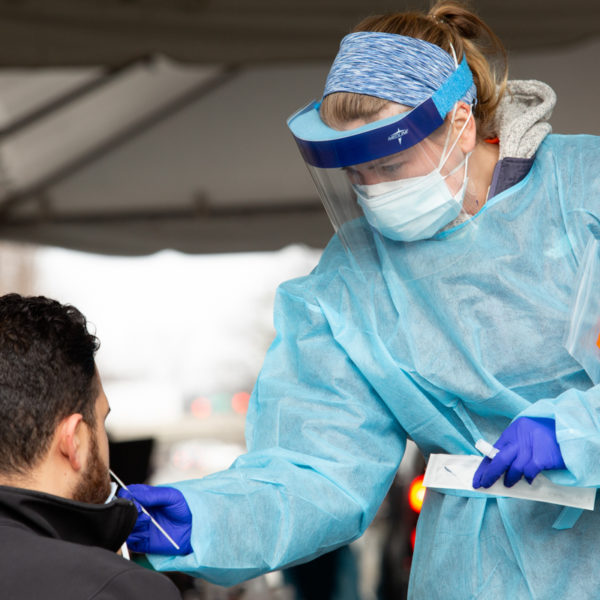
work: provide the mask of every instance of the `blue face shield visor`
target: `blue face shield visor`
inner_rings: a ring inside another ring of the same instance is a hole
[[[330,128],[321,119],[319,113],[320,102],[314,101],[290,117],[287,122],[306,164],[321,169],[342,168],[371,161],[401,152],[416,145],[442,126],[446,115],[473,85],[472,75],[465,58],[458,67],[432,96],[411,110],[385,119],[369,123],[357,129],[341,131]]]

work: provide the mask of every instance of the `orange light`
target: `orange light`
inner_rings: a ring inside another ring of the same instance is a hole
[[[410,486],[409,491],[409,496],[408,498],[410,507],[416,512],[419,513],[421,510],[424,499],[426,489],[423,485],[424,476],[420,475],[413,480]]]
[[[235,412],[239,414],[245,415],[247,413],[250,396],[249,392],[238,392],[233,395],[231,401],[232,407]]]

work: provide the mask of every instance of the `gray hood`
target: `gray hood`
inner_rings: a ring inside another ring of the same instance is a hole
[[[500,140],[499,159],[508,158],[532,158],[543,139],[552,131],[549,120],[556,102],[556,95],[550,86],[542,82],[534,80],[510,80],[507,85],[507,90],[498,108],[496,116],[496,126],[497,134]]]

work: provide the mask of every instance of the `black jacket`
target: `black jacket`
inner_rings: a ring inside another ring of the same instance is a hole
[[[72,501],[52,495],[0,485],[0,598],[8,600],[155,600],[180,600],[181,596],[172,582],[161,574],[145,569],[115,554],[125,540],[136,520],[137,512],[132,503],[119,498],[106,505],[95,505]]]

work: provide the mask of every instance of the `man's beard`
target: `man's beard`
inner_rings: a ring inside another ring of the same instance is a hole
[[[94,430],[90,426],[91,436],[88,463],[85,469],[82,473],[79,481],[73,493],[73,500],[89,503],[98,504],[103,504],[106,500],[111,492],[109,471],[107,466],[100,457],[96,434]]]

